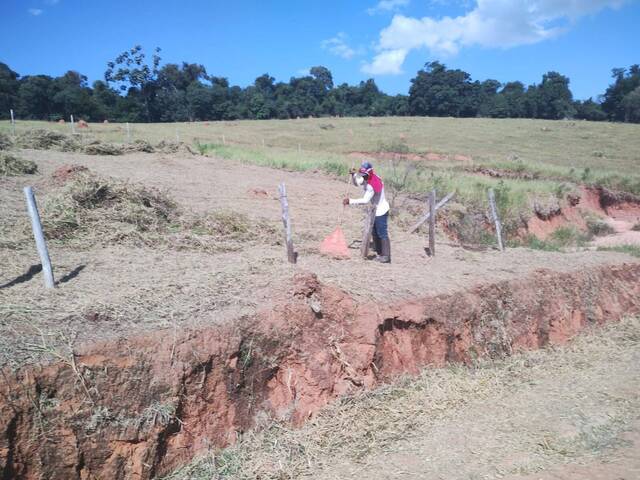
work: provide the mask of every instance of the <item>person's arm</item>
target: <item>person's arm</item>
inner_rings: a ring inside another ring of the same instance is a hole
[[[374,191],[372,186],[371,185],[367,185],[365,191],[365,193],[363,197],[359,199],[349,199],[349,204],[352,205],[362,204],[366,204],[370,202],[374,195]]]

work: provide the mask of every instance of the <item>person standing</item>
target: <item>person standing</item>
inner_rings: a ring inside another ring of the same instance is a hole
[[[363,162],[357,172],[354,170],[350,171],[353,184],[357,186],[362,186],[364,190],[364,194],[362,198],[356,199],[347,198],[343,199],[343,205],[355,205],[370,204],[375,207],[375,219],[372,231],[374,245],[377,255],[376,260],[382,263],[391,263],[390,242],[388,231],[388,218],[390,206],[385,197],[384,186],[383,180],[374,173],[373,166],[368,162]]]

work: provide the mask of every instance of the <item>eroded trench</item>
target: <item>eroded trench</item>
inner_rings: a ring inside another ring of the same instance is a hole
[[[448,362],[471,362],[475,357],[504,356],[521,349],[533,349],[565,342],[582,329],[640,312],[640,262],[603,266],[567,273],[539,270],[521,279],[488,284],[452,294],[429,296],[393,304],[359,303],[347,294],[331,286],[322,285],[313,274],[298,274],[275,308],[225,325],[174,335],[165,331],[87,347],[72,357],[40,367],[26,367],[16,372],[4,372],[0,395],[0,459],[3,479],[108,479],[151,478],[166,473],[200,453],[233,443],[241,432],[260,426],[266,419],[275,418],[298,426],[337,397],[375,386],[399,374],[416,373],[426,365],[441,366]]]

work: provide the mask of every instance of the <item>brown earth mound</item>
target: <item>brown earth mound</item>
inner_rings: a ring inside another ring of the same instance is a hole
[[[361,304],[337,288],[321,285],[313,275],[299,274],[288,293],[273,308],[233,324],[174,334],[160,333],[86,347],[81,352],[60,352],[59,361],[44,367],[25,367],[15,372],[3,371],[5,381],[0,387],[0,456],[3,478],[154,478],[212,447],[230,444],[240,432],[260,425],[262,419],[273,417],[299,425],[336,397],[376,385],[394,375],[417,372],[422,366],[469,361],[476,356],[506,356],[519,349],[533,349],[566,341],[586,326],[615,320],[640,311],[640,263],[592,268],[572,273],[555,273],[544,269],[517,281],[494,283],[459,292],[389,305]]]

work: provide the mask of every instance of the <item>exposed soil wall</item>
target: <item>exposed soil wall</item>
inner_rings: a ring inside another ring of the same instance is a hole
[[[595,188],[589,187],[581,187],[579,195],[571,196],[567,204],[560,206],[556,210],[543,215],[539,212],[527,221],[526,233],[531,234],[541,239],[545,239],[560,227],[573,226],[586,231],[587,225],[584,214],[591,214],[608,219],[610,221],[624,221],[631,226],[636,222],[640,221],[640,198],[630,194],[614,192],[602,187]]]
[[[301,273],[275,309],[242,319],[233,325],[177,334],[169,331],[88,347],[47,366],[26,368],[14,373],[4,372],[0,393],[0,466],[3,478],[99,479],[151,478],[168,470],[213,446],[222,446],[234,441],[238,433],[257,426],[271,416],[299,425],[336,397],[375,385],[401,373],[416,373],[422,366],[471,361],[474,357],[507,355],[518,349],[530,349],[566,341],[586,326],[611,321],[640,311],[640,263],[588,269],[570,274],[541,270],[521,280],[495,283],[450,295],[423,298],[392,305],[373,301],[363,306],[338,289],[321,285],[313,275]]]

